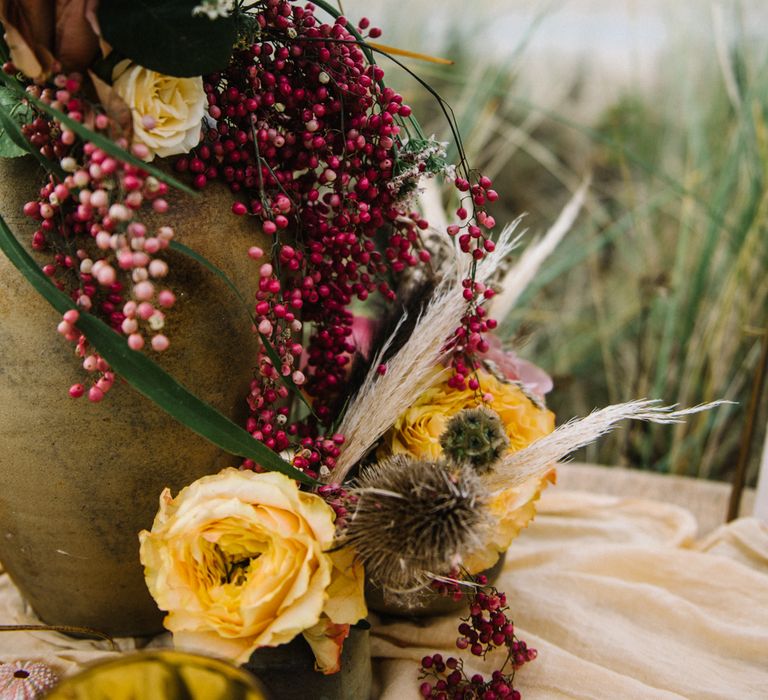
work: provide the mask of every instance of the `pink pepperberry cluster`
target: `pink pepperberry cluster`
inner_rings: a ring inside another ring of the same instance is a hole
[[[463,281],[463,296],[467,303],[467,311],[454,335],[452,362],[453,374],[449,379],[449,385],[460,390],[468,388],[476,392],[480,387],[477,378],[472,375],[476,368],[476,356],[488,351],[489,346],[483,335],[497,327],[497,321],[489,317],[483,304],[495,295],[494,289],[474,280],[474,264],[471,275]],[[456,214],[461,223],[450,225],[447,230],[448,234],[458,238],[460,251],[471,256],[475,263],[494,251],[495,245],[490,233],[496,224],[494,217],[487,212],[486,205],[498,200],[498,193],[491,188],[492,182],[488,177],[480,176],[475,184],[462,177],[456,177],[455,185],[461,196],[461,202]]]
[[[297,388],[304,384],[306,378],[298,367],[304,348],[295,338],[302,329],[302,322],[295,316],[303,303],[299,295],[294,295],[286,305],[281,295],[282,286],[271,263],[264,263],[260,266],[258,291],[256,295],[255,314],[256,329],[266,341],[259,346],[258,373],[251,383],[251,390],[247,399],[251,414],[247,421],[247,429],[257,439],[276,451],[283,451],[290,446],[289,435],[295,435],[297,431],[295,424],[288,425],[289,406],[277,404],[289,396],[288,386],[284,380],[288,377]],[[301,256],[288,245],[280,250],[280,261],[289,263]],[[251,258],[258,260],[263,257],[263,251],[255,246],[248,251]],[[278,359],[277,367],[274,358],[275,354]],[[270,356],[269,349],[273,351],[274,355]]]
[[[322,436],[310,436],[306,435],[300,438],[299,443],[301,450],[294,456],[293,465],[312,476],[326,476],[334,468],[342,446],[346,440],[342,434],[334,434],[330,437]]]
[[[263,351],[251,393],[251,434],[278,450],[287,446],[291,433],[312,438],[317,425],[329,425],[341,407],[353,352],[351,303],[377,293],[390,301],[396,298],[388,280],[430,256],[421,246],[419,233],[428,223],[401,205],[389,185],[396,167],[403,119],[411,115],[400,94],[382,85],[382,69],[369,63],[343,17],[326,24],[315,17],[313,5],[302,7],[287,0],[267,0],[254,6],[252,17],[258,27],[253,44],[235,51],[227,69],[203,79],[211,122],[199,147],[175,163],[176,171],[190,173],[194,185],[200,189],[213,180],[224,181],[238,198],[231,209],[238,215],[251,216],[273,241],[271,273],[262,276],[256,301],[257,328],[279,356],[280,367]],[[314,415],[300,425],[286,425],[285,397],[279,377],[289,377],[311,397]],[[370,25],[364,18],[356,30],[363,33]],[[299,333],[306,323],[306,335],[299,343]],[[378,36],[378,30],[369,29],[368,36]]]
[[[79,312],[73,309],[64,313],[61,321],[57,327],[57,331],[67,340],[76,344],[76,356],[83,358],[82,367],[91,377],[95,377],[87,391],[88,399],[92,402],[96,403],[102,400],[114,384],[115,377],[114,373],[110,371],[108,363],[96,353],[88,353],[88,344],[84,335],[77,329],[75,325],[79,319]],[[86,386],[80,382],[70,386],[69,395],[73,398],[78,398],[86,394]]]
[[[493,672],[487,681],[480,673],[469,676],[465,673],[462,660],[451,656],[446,659],[440,654],[425,656],[421,662],[421,679],[427,679],[420,686],[421,697],[439,700],[463,700],[474,699],[483,700],[520,699],[520,694],[513,686],[514,676],[517,669],[536,658],[536,650],[527,647],[526,643],[516,637],[513,623],[509,618],[505,595],[490,587],[481,587],[470,597],[469,616],[461,620],[456,647],[462,650],[469,649],[473,655],[484,658],[496,648],[506,648],[507,653],[501,668]],[[486,577],[476,577],[477,586],[484,586]]]
[[[458,568],[454,568],[443,578],[433,580],[430,585],[430,589],[442,597],[449,597],[455,601],[460,601],[465,597],[467,588],[466,583],[461,580],[462,573]],[[487,579],[484,575],[479,575],[472,580],[479,585],[486,585]]]
[[[161,214],[167,211],[167,186],[141,169],[111,156],[92,142],[84,142],[59,122],[39,116],[23,128],[26,137],[45,157],[57,159],[64,176],[60,181],[51,175],[40,190],[38,198],[24,205],[24,214],[38,224],[32,238],[32,249],[49,254],[49,261],[42,268],[59,289],[66,291],[81,310],[96,312],[116,330],[126,335],[128,346],[135,350],[143,348],[148,337],[152,349],[160,353],[170,345],[163,331],[166,311],[175,304],[175,294],[161,285],[169,266],[158,254],[167,248],[175,232],[166,225],[152,231],[139,220],[142,207]],[[76,121],[83,122],[90,107],[81,95],[82,79],[76,74],[54,76],[51,88],[27,87],[28,91]],[[58,328],[64,337],[77,344],[77,352],[87,373],[97,372],[99,377],[87,395],[91,401],[100,401],[112,383],[106,364],[96,353],[88,353],[86,340],[74,327],[76,319],[65,319]],[[110,119],[104,114],[91,114],[94,129],[103,134],[109,133]],[[147,148],[139,143],[132,148],[134,155],[144,159],[148,154]],[[77,384],[70,388],[70,396],[79,397],[85,393],[84,386]],[[117,138],[117,145],[126,149],[127,141]]]
[[[445,661],[440,653],[422,658],[423,677],[431,676],[435,680],[422,682],[419,689],[422,697],[438,700],[520,700],[522,694],[512,686],[512,680],[500,671],[494,671],[489,682],[480,674],[466,675],[461,658],[449,657]]]
[[[339,484],[334,483],[321,486],[317,489],[317,493],[333,508],[335,515],[335,521],[337,532],[344,530],[347,526],[350,512],[354,510],[355,505],[358,501],[358,497],[350,493]]]

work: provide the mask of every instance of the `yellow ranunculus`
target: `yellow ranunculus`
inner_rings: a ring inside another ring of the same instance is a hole
[[[400,417],[385,437],[382,451],[387,454],[406,453],[419,458],[435,460],[443,456],[439,439],[451,417],[463,409],[478,406],[477,392],[470,390],[457,390],[449,386],[443,368],[436,368],[434,385],[420,396]],[[541,491],[554,477],[554,471],[542,479],[533,479],[519,486],[503,490],[495,495],[489,507],[497,522],[497,528],[484,547],[467,558],[463,564],[474,573],[494,565],[500,552],[505,551],[517,535],[535,516],[535,503]],[[485,405],[498,414],[510,440],[509,452],[518,451],[554,430],[554,413],[544,408],[540,408],[530,400],[518,385],[501,381],[490,373],[479,371],[480,392],[493,395],[493,401]]]
[[[122,60],[113,70],[113,89],[131,109],[134,141],[145,145],[150,150],[150,159],[155,155],[164,157],[188,152],[199,143],[202,120],[205,112],[206,98],[201,77],[183,78],[168,76]]]
[[[280,473],[256,473],[229,468],[215,475],[204,477],[183,489],[174,499],[167,488],[160,497],[160,507],[151,531],[140,532],[141,556],[148,588],[160,608],[168,612],[163,624],[173,633],[175,646],[244,662],[257,647],[285,644],[299,634],[312,630],[307,640],[315,647],[325,641],[316,626],[323,620],[337,626],[353,624],[366,615],[363,593],[363,571],[350,552],[327,552],[334,539],[334,512],[319,496],[299,491],[296,482]],[[333,672],[324,661],[330,658],[326,645],[318,656],[318,665],[323,671]],[[338,648],[338,630],[332,632]]]

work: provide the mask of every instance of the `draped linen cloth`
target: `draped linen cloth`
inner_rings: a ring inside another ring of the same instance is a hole
[[[538,659],[520,669],[514,682],[524,699],[681,700],[768,698],[768,526],[753,518],[744,518],[722,527],[698,544],[694,542],[696,522],[687,510],[657,501],[627,499],[552,489],[543,497],[536,521],[513,543],[497,587],[506,592],[519,637],[538,650]],[[455,656],[456,619],[439,618],[420,626],[399,621],[375,625],[373,653],[378,660],[379,697],[383,700],[417,700],[419,657],[435,651]],[[484,663],[463,652],[468,672],[491,672],[498,657]]]
[[[742,518],[722,527],[696,543],[696,519],[684,508],[660,502],[551,489],[542,498],[537,519],[512,545],[497,587],[506,593],[518,636],[538,650],[538,658],[518,671],[514,683],[525,699],[694,700],[768,698],[768,526],[753,518]],[[485,662],[455,648],[459,614],[414,622],[373,616],[372,650],[375,670],[374,698],[385,700],[418,700],[419,661],[425,654],[463,655],[467,672],[490,673],[501,658],[490,656]],[[104,642],[72,639],[52,632],[0,632],[0,660],[43,659],[67,675],[89,661],[115,655]],[[0,575],[0,624],[22,624],[36,621],[6,575]],[[122,651],[136,649],[135,640],[117,640]],[[168,646],[168,634],[151,641],[150,646]]]

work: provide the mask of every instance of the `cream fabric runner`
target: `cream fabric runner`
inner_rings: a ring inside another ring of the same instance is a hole
[[[498,587],[506,592],[520,637],[539,650],[539,658],[519,671],[516,682],[525,700],[567,698],[611,700],[734,699],[768,699],[768,526],[747,517],[723,527],[695,544],[696,523],[688,510],[658,502],[553,490],[544,495],[536,522],[513,543]],[[383,700],[418,700],[418,660],[427,653],[455,654],[458,617],[444,617],[418,624],[389,620],[374,620],[373,654],[376,661],[376,698]],[[52,632],[0,632],[0,661],[40,657],[67,674],[92,659],[113,654],[105,643],[74,640]],[[6,575],[0,575],[0,624],[35,622]],[[469,654],[468,671],[489,671],[492,664],[473,663]],[[124,652],[135,647],[133,640],[118,640]],[[152,646],[168,644],[166,636],[153,641]]]
[[[627,700],[639,699],[768,699],[768,528],[755,519],[742,519],[718,530],[697,547],[693,546],[696,522],[687,510],[654,501],[632,500],[552,489],[543,499],[537,521],[513,543],[498,588],[507,592],[519,636],[539,651],[538,659],[521,669],[515,681],[525,700],[560,698]],[[380,661],[381,700],[417,700],[417,667],[415,660],[435,649],[455,655],[456,620],[443,618],[419,628],[405,623],[378,624],[373,650]],[[471,664],[471,671],[489,671],[491,665]]]

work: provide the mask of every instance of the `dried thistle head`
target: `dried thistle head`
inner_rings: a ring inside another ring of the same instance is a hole
[[[434,576],[450,571],[462,558],[480,544],[489,519],[486,507],[489,495],[476,471],[470,466],[417,460],[402,454],[383,460],[362,473],[352,490],[358,501],[344,536],[344,543],[353,545],[365,566],[367,579],[387,592],[411,592],[425,587]]]
[[[498,459],[504,454],[510,442],[498,413],[484,407],[462,409],[449,420],[444,431],[440,437],[440,443],[444,453],[450,460],[458,464],[468,463],[481,473],[487,472]]]

